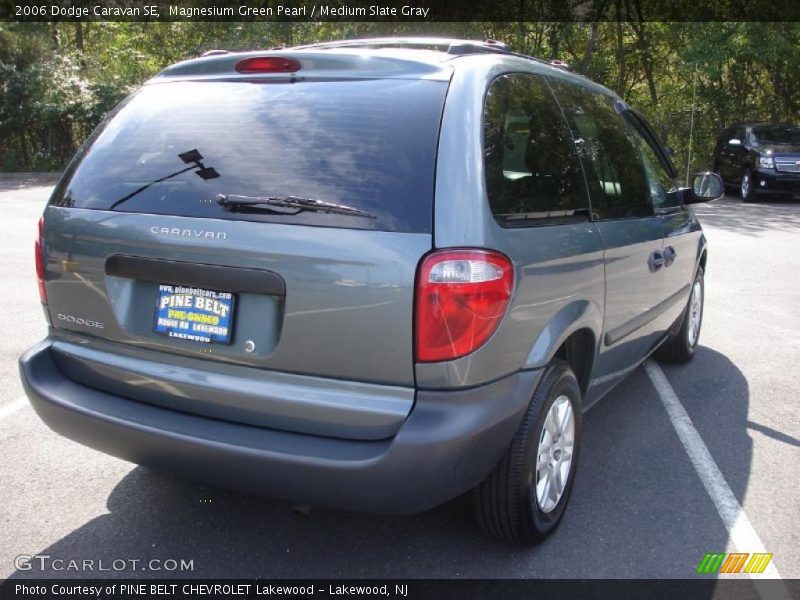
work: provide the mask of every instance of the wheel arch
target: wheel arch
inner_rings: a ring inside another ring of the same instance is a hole
[[[583,395],[587,391],[595,358],[602,325],[602,313],[597,305],[587,300],[577,300],[566,305],[551,319],[538,336],[529,353],[525,364],[525,368],[542,368],[556,357],[566,361],[575,373]]]
[[[587,392],[591,377],[591,373],[595,356],[596,338],[593,332],[587,327],[583,327],[572,332],[564,341],[555,352],[554,356],[564,360],[574,372],[579,384],[582,396]]]
[[[697,250],[697,259],[695,269],[695,274],[698,268],[702,268],[705,273],[707,271],[706,264],[707,266],[708,252],[708,244],[705,237],[702,233],[701,235]]]

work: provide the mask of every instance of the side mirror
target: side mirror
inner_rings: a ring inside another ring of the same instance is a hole
[[[734,146],[738,146],[742,145],[742,143],[740,139],[736,138],[733,138],[729,140],[728,144]]]
[[[685,197],[686,204],[694,204],[718,200],[724,197],[724,187],[722,179],[716,173],[710,172],[699,172],[694,175],[693,183],[690,194]]]

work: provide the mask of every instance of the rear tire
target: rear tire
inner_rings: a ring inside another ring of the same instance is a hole
[[[740,191],[740,196],[744,202],[755,202],[755,196],[753,187],[753,183],[751,171],[749,169],[745,169],[741,176]]]
[[[581,440],[581,391],[575,375],[565,362],[556,359],[547,366],[510,447],[491,474],[474,491],[474,504],[476,520],[485,532],[501,540],[517,544],[532,545],[543,540],[555,529],[563,515],[572,490]]]
[[[699,337],[702,324],[704,296],[704,272],[702,267],[698,267],[688,302],[681,320],[680,329],[656,351],[655,356],[658,360],[681,364],[688,363],[693,357],[699,344]]]

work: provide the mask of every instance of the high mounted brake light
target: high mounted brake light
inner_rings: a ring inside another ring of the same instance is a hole
[[[513,288],[514,270],[511,261],[504,255],[497,252],[478,250],[445,250],[432,253],[423,259],[419,269],[416,290],[416,360],[420,362],[433,362],[451,360],[467,355],[482,346],[496,330],[508,307]]]
[[[301,69],[301,64],[296,59],[274,56],[267,57],[253,57],[244,59],[237,62],[235,66],[236,71],[243,74],[272,73],[288,73],[295,72]]]

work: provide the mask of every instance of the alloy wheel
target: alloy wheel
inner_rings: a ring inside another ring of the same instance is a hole
[[[539,509],[544,513],[549,513],[556,507],[564,492],[568,481],[572,461],[575,432],[575,424],[572,404],[567,396],[562,394],[558,396],[551,406],[545,419],[538,446],[537,453],[535,494]]]
[[[703,301],[702,295],[703,293],[700,281],[695,281],[692,290],[689,306],[689,314],[688,331],[687,333],[689,345],[693,347],[696,344],[699,334],[702,315]]]

